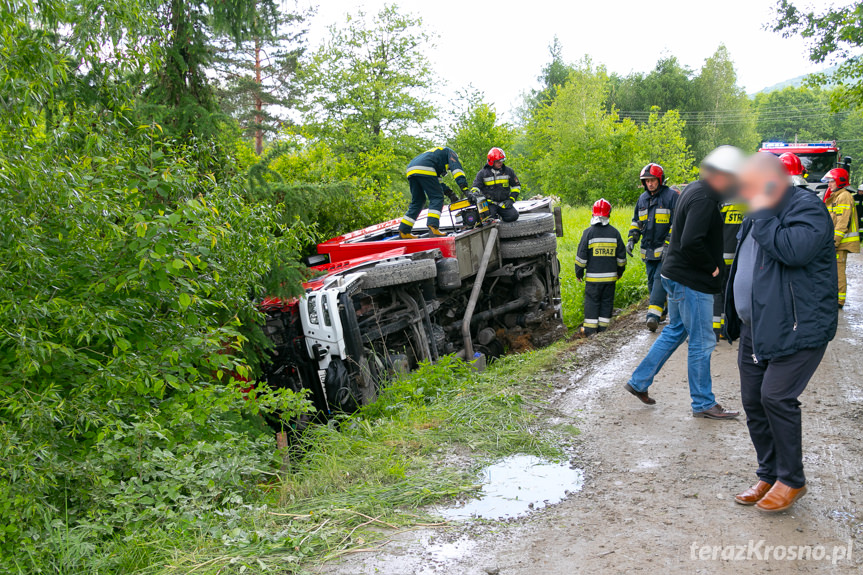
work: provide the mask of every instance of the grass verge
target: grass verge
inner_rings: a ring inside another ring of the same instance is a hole
[[[193,533],[187,532],[179,541],[163,537],[150,550],[162,559],[142,572],[157,573],[299,573],[311,565],[382,544],[397,531],[433,526],[436,521],[421,510],[424,506],[477,489],[475,469],[481,463],[514,453],[527,453],[555,459],[563,457],[567,442],[572,441],[574,427],[547,431],[537,424],[549,386],[537,372],[552,366],[566,341],[547,348],[504,358],[480,375],[462,361],[448,357],[391,383],[375,404],[339,420],[337,425],[309,427],[299,438],[305,452],[281,480],[260,486],[264,494],[257,503],[226,511]]]

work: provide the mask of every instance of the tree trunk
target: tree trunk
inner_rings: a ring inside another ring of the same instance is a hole
[[[255,38],[255,81],[257,85],[257,89],[254,95],[254,103],[256,112],[255,117],[255,151],[257,155],[261,155],[263,150],[263,132],[262,128],[263,118],[262,114],[263,102],[261,96],[262,71],[261,68],[261,43],[259,38]]]

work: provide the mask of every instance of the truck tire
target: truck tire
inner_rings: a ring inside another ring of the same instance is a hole
[[[435,261],[430,259],[423,260],[398,260],[391,262],[384,262],[366,271],[362,285],[363,289],[379,288],[406,284],[435,278],[437,273]]]
[[[543,212],[538,213],[529,213],[521,214],[518,220],[511,222],[500,222],[499,229],[500,238],[505,239],[522,237],[541,234],[555,231],[555,222],[554,217],[551,213]]]
[[[504,241],[500,243],[501,258],[505,259],[517,259],[537,256],[556,252],[556,236],[552,233],[545,233],[535,237],[531,237],[508,241]]]

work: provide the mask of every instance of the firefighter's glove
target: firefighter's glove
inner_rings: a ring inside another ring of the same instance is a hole
[[[511,193],[510,197],[513,202],[518,201],[519,192],[515,192]]]
[[[634,244],[634,240],[630,239],[626,245],[625,249],[628,256],[633,257]]]
[[[508,198],[502,202],[501,206],[505,209],[509,209],[513,208],[514,203],[512,198]]]

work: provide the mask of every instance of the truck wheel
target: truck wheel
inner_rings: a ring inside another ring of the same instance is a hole
[[[512,222],[500,222],[499,229],[500,238],[505,239],[522,237],[546,233],[555,231],[555,223],[554,216],[550,213],[532,213],[520,214],[519,219]]]
[[[537,256],[556,252],[556,236],[552,233],[545,233],[537,236],[502,242],[500,244],[501,257],[504,259],[517,259]]]
[[[424,260],[398,260],[390,262],[383,262],[374,267],[367,270],[363,279],[362,289],[379,288],[406,284],[435,278],[437,273],[435,261],[430,259]]]

